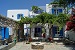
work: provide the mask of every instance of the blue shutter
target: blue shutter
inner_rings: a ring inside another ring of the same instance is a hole
[[[23,14],[21,14],[21,17],[23,17]]]
[[[5,38],[8,39],[9,37],[9,28],[5,28]]]
[[[52,14],[54,14],[54,9],[52,9]]]
[[[63,36],[63,27],[60,31],[60,36]]]
[[[59,13],[62,13],[62,9],[58,9]]]
[[[20,17],[23,17],[23,14],[17,14],[17,19],[20,19]]]
[[[4,27],[2,27],[1,30],[2,40],[4,40]]]
[[[18,13],[17,15],[17,19],[20,19],[20,15]]]
[[[55,34],[57,34],[57,28],[58,27],[54,26],[53,25],[52,30],[53,37],[55,37]]]

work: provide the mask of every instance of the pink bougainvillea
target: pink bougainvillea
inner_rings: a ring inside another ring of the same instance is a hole
[[[66,26],[66,30],[71,30],[73,27],[73,23],[70,21],[69,20],[66,24],[67,28]]]
[[[75,20],[75,15],[72,15],[69,19],[72,21],[73,20]]]
[[[72,29],[75,30],[75,16],[71,16],[70,19],[70,21],[67,21],[66,26],[67,26],[66,29],[67,31]]]

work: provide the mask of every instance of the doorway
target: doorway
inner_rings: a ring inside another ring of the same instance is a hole
[[[36,27],[35,30],[34,37],[42,37],[42,28]]]

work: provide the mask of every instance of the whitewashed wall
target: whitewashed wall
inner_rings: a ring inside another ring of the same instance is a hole
[[[34,38],[35,28],[31,28],[31,38]]]
[[[30,24],[24,24],[24,36],[26,33],[30,34]]]
[[[54,8],[53,5],[49,4],[51,5],[47,4],[46,5],[46,11],[47,13],[52,14],[52,9],[59,9],[63,9],[63,14],[64,12],[64,8],[62,7],[56,7]]]
[[[49,36],[49,30],[50,26],[49,28],[48,23],[45,24],[46,34],[46,38],[50,37]]]
[[[9,29],[9,35],[13,35],[13,31],[12,27],[8,27]]]
[[[52,10],[52,5],[46,4],[46,12],[52,14],[51,8]]]
[[[64,27],[66,31],[64,31],[64,36],[67,38],[69,38],[69,40],[75,41],[75,31],[72,30],[74,29],[72,29],[68,31],[66,30],[67,26],[65,24],[65,27]]]
[[[69,38],[69,40],[75,41],[75,31],[69,30],[70,31],[65,31],[65,37]]]
[[[30,11],[29,14],[32,19],[34,17],[32,16],[40,15],[33,12],[34,11]]]
[[[7,13],[7,17],[17,21],[21,20],[19,19],[17,19],[17,14],[23,14],[25,16],[29,16],[29,10],[27,9],[20,10],[16,9],[18,10],[8,10]],[[13,18],[12,16],[13,14]]]

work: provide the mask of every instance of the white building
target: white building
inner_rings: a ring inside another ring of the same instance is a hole
[[[46,4],[46,11],[47,13],[57,15],[61,13],[64,13],[64,9],[61,5],[61,7],[57,4]],[[58,34],[55,30],[56,29],[57,31],[57,27],[55,25],[53,28],[54,30],[52,31],[53,35],[53,37],[58,37],[63,36],[63,32],[62,34],[63,30],[60,31],[60,34]],[[50,31],[47,31],[48,30],[49,30],[47,27],[46,31],[47,32],[46,34],[50,35],[49,34],[48,32]]]
[[[17,21],[20,21],[21,19],[21,17],[28,17],[32,18],[37,15],[39,15],[39,14],[32,12],[34,11],[30,11],[27,9],[19,10],[21,9],[17,10],[8,10],[7,13],[7,17]],[[27,34],[25,33],[30,34],[30,24],[24,24],[24,35],[25,35]],[[35,28],[36,26],[32,28],[31,31],[31,37],[34,38],[35,38],[34,35],[36,31],[36,29],[38,34],[38,29],[42,30],[40,29],[42,28]],[[19,30],[19,32],[20,32],[20,31]],[[40,32],[41,32],[41,31],[40,30]],[[19,34],[19,33],[18,32],[18,34]],[[20,37],[20,36],[19,35],[19,37]]]
[[[18,21],[22,18],[20,17],[26,17],[27,16],[28,18],[29,14],[29,10],[27,9],[20,9],[22,10],[18,9],[16,10],[8,10],[7,13],[7,17],[12,19]]]
[[[24,17],[27,16],[33,18],[34,16],[39,15],[38,13],[34,13],[35,12],[29,11],[28,9],[23,9],[23,10],[9,10],[7,11],[7,17],[11,18],[11,19],[18,21],[21,19],[21,17]],[[63,11],[63,7],[58,7],[58,5],[54,4],[49,5],[49,4],[46,4],[46,7],[45,6],[43,6],[44,7],[44,10],[46,9],[46,12],[50,14],[55,14],[55,15],[58,15],[59,13],[64,13],[64,11]],[[43,34],[41,33],[42,27],[40,25],[34,25],[31,31],[31,36],[32,38],[35,39],[36,36],[38,40],[39,37],[42,38],[41,34]],[[30,28],[29,27],[30,27],[30,24],[24,24],[24,36],[26,33],[30,33]],[[46,38],[48,38],[49,37],[49,28],[48,28],[48,24],[45,25],[46,27],[45,29],[46,29]],[[45,11],[44,11],[45,12]],[[36,33],[36,34],[35,34]]]
[[[47,4],[46,5],[46,12],[50,14],[53,14],[58,15],[60,13],[64,13],[64,8],[63,7],[59,7],[58,4],[49,4],[51,5]]]
[[[35,13],[32,11],[31,10],[29,14],[31,18],[32,18],[37,15],[40,15],[36,13]]]
[[[21,19],[21,17],[29,17],[29,10],[27,9],[18,9],[16,10],[7,10],[7,17],[12,19],[16,21],[20,21]],[[27,33],[28,32],[29,34],[30,29],[27,28],[31,26],[29,24],[25,24],[24,26],[25,28],[24,29],[24,36],[26,32]],[[21,31],[18,32],[19,36],[19,40],[21,38],[19,32]],[[10,29],[9,28],[10,31],[9,32],[12,30]],[[27,26],[25,26],[25,25],[26,25]],[[27,30],[28,30],[28,31],[27,32]]]

